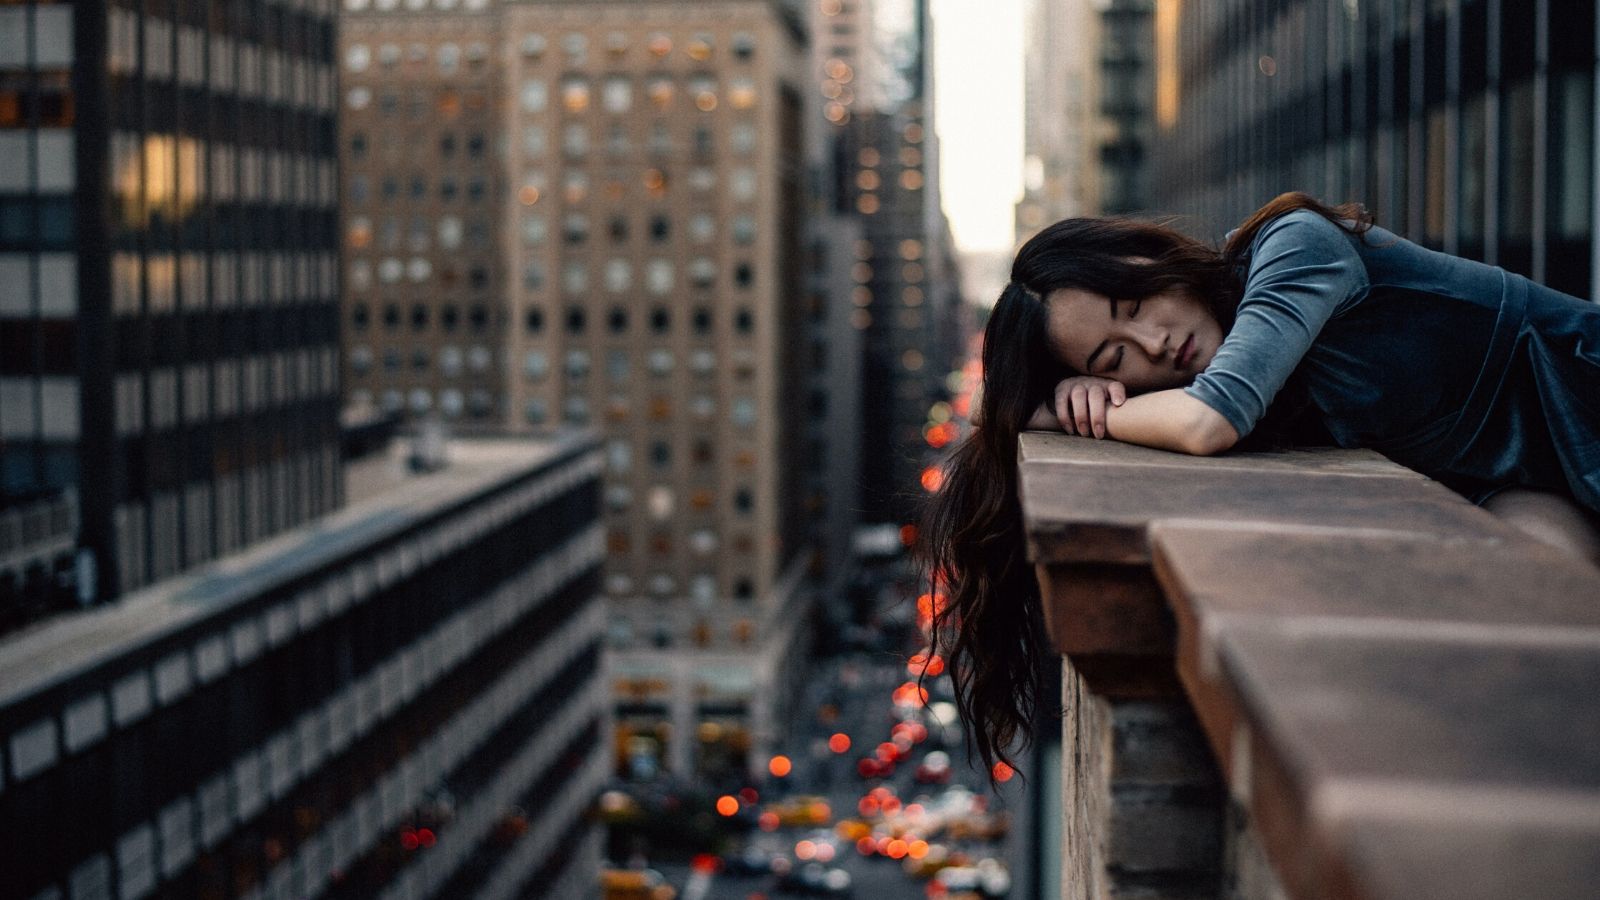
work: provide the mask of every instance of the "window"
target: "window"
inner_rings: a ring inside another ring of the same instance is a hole
[[[664,348],[657,348],[650,351],[647,358],[647,364],[653,375],[664,376],[671,372],[674,361],[672,352]]]
[[[743,289],[748,289],[754,284],[753,266],[747,262],[741,262],[735,268],[735,283],[738,288]]]
[[[577,396],[568,397],[565,406],[565,418],[570,424],[581,425],[586,424],[589,419],[589,404],[585,398]]]
[[[757,94],[753,80],[748,77],[737,77],[730,82],[728,96],[730,104],[733,108],[742,110],[751,108],[755,105]]]
[[[357,303],[352,307],[351,318],[353,329],[358,332],[362,332],[366,331],[369,325],[370,315],[368,306],[364,303]]]
[[[711,332],[713,324],[713,317],[710,308],[702,306],[694,309],[692,316],[692,325],[694,332],[698,335],[706,335]]]
[[[448,333],[453,333],[459,325],[459,312],[456,306],[452,304],[443,307],[440,316],[441,325],[444,331]]]
[[[383,315],[383,321],[386,329],[393,331],[399,327],[400,319],[400,310],[398,304],[390,303],[384,306]]]
[[[756,141],[756,132],[755,127],[752,123],[742,122],[735,125],[730,129],[729,144],[731,151],[737,155],[747,156],[754,152]]]
[[[627,331],[628,323],[628,317],[626,309],[620,306],[612,308],[608,316],[608,327],[613,334],[621,334]]]
[[[461,373],[463,362],[463,355],[459,347],[448,345],[440,349],[439,356],[439,364],[441,372],[445,377],[454,378]]]
[[[526,34],[521,41],[520,48],[524,57],[535,60],[541,57],[547,50],[547,41],[543,34]]]
[[[545,154],[547,146],[546,130],[541,126],[531,125],[524,128],[523,133],[523,151],[529,158],[540,158]]]
[[[411,315],[411,326],[414,331],[421,331],[426,330],[429,320],[429,308],[424,304],[418,303],[412,306]]]
[[[615,474],[624,474],[631,470],[631,446],[625,440],[612,440],[607,444],[606,455],[607,470]]]
[[[690,217],[688,228],[691,239],[697,243],[708,243],[714,238],[715,232],[714,221],[710,215],[705,213],[698,213]]]
[[[580,379],[586,376],[590,370],[590,356],[585,350],[570,350],[567,355],[565,366],[566,374],[571,378]]]
[[[731,418],[734,425],[738,427],[747,429],[754,425],[756,414],[756,407],[753,399],[748,397],[739,397],[734,400],[731,407]]]
[[[666,294],[672,290],[674,278],[673,263],[669,260],[659,258],[650,260],[646,267],[646,287],[650,293],[658,295]]]
[[[566,263],[563,272],[563,290],[569,294],[581,294],[587,290],[588,284],[588,270],[582,262],[574,260]]]
[[[437,225],[437,233],[440,246],[445,249],[454,249],[460,246],[462,238],[462,223],[458,217],[448,215],[440,218]]]
[[[535,79],[525,80],[521,88],[519,96],[521,106],[524,111],[532,113],[544,112],[548,105],[548,86],[543,80]]]
[[[665,307],[657,306],[652,311],[650,317],[650,326],[652,331],[657,334],[664,334],[670,329],[670,313]]]
[[[741,201],[748,201],[754,198],[757,184],[755,170],[748,168],[737,168],[731,173],[730,178],[729,190],[734,199]]]
[[[700,288],[710,288],[715,281],[716,269],[715,263],[709,257],[697,257],[691,261],[689,268],[689,276],[691,283]]]
[[[753,332],[754,328],[754,318],[751,310],[747,307],[740,307],[736,313],[735,318],[735,326],[737,331],[742,334],[749,334]]]
[[[548,405],[543,399],[535,398],[527,400],[524,410],[525,417],[529,424],[537,426],[545,423],[548,417]]]
[[[756,226],[754,218],[748,215],[741,215],[734,218],[731,225],[731,231],[734,241],[741,245],[749,245],[754,242],[756,235]]]
[[[588,109],[590,102],[590,89],[587,80],[579,77],[569,77],[562,82],[562,104],[568,112],[582,112]]]
[[[755,37],[748,32],[740,32],[733,35],[731,42],[731,48],[737,60],[748,61],[753,57],[755,50]]]
[[[587,197],[589,190],[589,178],[585,172],[573,170],[566,173],[564,180],[564,193],[567,204],[579,204]]]
[[[607,355],[607,374],[612,381],[618,383],[625,382],[629,376],[631,365],[631,357],[627,350],[610,350]]]
[[[613,216],[610,221],[609,230],[613,243],[624,243],[627,239],[629,230],[627,218],[623,216]]]
[[[572,245],[582,244],[587,238],[589,227],[587,216],[580,213],[569,213],[564,219],[564,237],[567,244]]]
[[[581,157],[589,151],[588,129],[582,124],[568,124],[564,130],[563,135],[563,150],[571,158]]]
[[[370,348],[362,344],[353,348],[350,353],[349,361],[352,372],[356,375],[364,375],[370,371],[373,361],[373,354]]]
[[[586,313],[583,308],[574,306],[569,308],[566,315],[566,328],[568,333],[574,335],[580,335],[584,332],[586,325]]]
[[[706,349],[701,349],[693,352],[690,357],[690,367],[697,374],[703,376],[713,374],[716,368],[716,356],[713,351]]]
[[[716,84],[715,79],[707,74],[689,78],[687,89],[695,104],[696,108],[704,112],[711,112],[717,107]]]
[[[656,109],[663,110],[670,108],[675,92],[673,81],[669,77],[660,76],[649,79],[646,83],[646,93],[649,100]]]
[[[525,313],[525,330],[530,334],[538,334],[542,333],[544,326],[544,315],[543,310],[536,308],[530,308]]]
[[[632,271],[630,261],[618,258],[609,260],[606,265],[605,274],[605,283],[608,290],[614,293],[619,293],[628,290],[632,284]]]
[[[469,312],[469,322],[471,330],[475,333],[482,333],[487,330],[489,319],[489,315],[487,307],[482,305],[473,305]]]
[[[651,444],[650,457],[652,465],[659,469],[668,467],[671,462],[671,449],[669,444],[663,441],[657,441]]]
[[[630,80],[623,76],[613,76],[606,79],[603,89],[603,105],[607,112],[620,113],[626,112],[631,108],[632,98],[632,85]]]
[[[665,243],[670,236],[670,220],[665,215],[656,215],[651,218],[650,225],[650,232],[652,240],[656,243]]]

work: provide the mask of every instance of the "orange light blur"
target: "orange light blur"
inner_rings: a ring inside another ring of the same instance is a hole
[[[843,733],[835,733],[829,738],[828,745],[830,750],[838,755],[846,752],[850,749],[851,743],[849,736]]]
[[[739,803],[738,799],[730,795],[725,795],[718,798],[716,802],[716,809],[718,813],[725,817],[730,817],[736,814],[739,809]]]
[[[892,700],[896,705],[905,706],[914,706],[918,707],[926,705],[929,695],[927,690],[918,686],[915,682],[908,681],[904,683],[894,691]]]
[[[893,815],[901,810],[901,801],[897,798],[891,796],[881,800],[881,808],[885,815]]]
[[[944,478],[943,471],[936,466],[929,466],[922,471],[920,478],[920,483],[925,490],[932,493],[938,492],[942,486]]]
[[[795,846],[795,855],[797,859],[804,860],[812,860],[816,855],[817,846],[813,841],[807,840],[801,840]]]
[[[902,525],[899,531],[900,540],[903,546],[912,546],[917,541],[919,534],[919,530],[917,526],[912,524]]]
[[[710,854],[696,854],[691,861],[691,870],[698,873],[709,874],[717,872],[721,868],[722,862],[717,856]]]
[[[857,840],[856,844],[856,848],[859,854],[865,856],[872,856],[876,851],[877,847],[876,842],[872,836],[866,836]]]
[[[894,759],[897,747],[891,742],[883,742],[878,745],[875,751],[875,755],[882,761],[888,761]]]
[[[926,841],[919,839],[911,842],[908,846],[907,851],[907,855],[914,859],[920,860],[926,856],[929,850],[929,846]]]
[[[884,850],[885,855],[897,860],[904,858],[909,853],[909,846],[907,842],[902,839],[897,838],[890,841]]]
[[[993,776],[996,781],[1002,783],[1009,781],[1014,775],[1014,768],[1004,762],[996,762],[993,767]]]
[[[904,811],[907,816],[916,817],[923,815],[926,809],[919,803],[913,803],[905,806]]]
[[[777,830],[780,825],[779,816],[774,812],[763,812],[758,818],[758,826],[762,831],[771,832]]]
[[[792,761],[786,756],[778,755],[773,757],[769,762],[769,771],[773,776],[781,778],[789,775],[792,770]]]
[[[738,792],[738,798],[747,804],[755,804],[759,799],[759,794],[753,787],[745,787]]]

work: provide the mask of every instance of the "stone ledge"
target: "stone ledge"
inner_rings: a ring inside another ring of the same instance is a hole
[[[1128,710],[1132,698],[1163,698],[1193,705],[1204,737],[1186,738],[1180,720],[1169,722],[1176,757],[1185,739],[1208,743],[1250,830],[1292,896],[1366,898],[1544,896],[1591,896],[1600,875],[1600,705],[1600,572],[1535,544],[1441,486],[1369,452],[1329,450],[1195,458],[1102,441],[1030,432],[1023,436],[1018,468],[1029,557],[1037,566],[1049,634],[1081,682],[1067,694]],[[1146,812],[1112,792],[1098,821],[1069,823],[1068,835],[1098,830],[1096,858],[1115,894],[1123,872],[1142,865],[1199,871],[1194,858],[1166,859],[1126,837],[1184,821],[1182,803],[1156,803]],[[1128,748],[1071,728],[1067,739],[1103,743],[1066,754],[1105,753],[1111,770]],[[1194,846],[1212,846],[1215,832],[1202,813]]]

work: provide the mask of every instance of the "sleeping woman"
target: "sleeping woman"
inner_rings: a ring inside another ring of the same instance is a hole
[[[1491,266],[1428,250],[1376,227],[1357,205],[1328,208],[1308,196],[1292,192],[1274,199],[1230,234],[1221,252],[1162,225],[1115,219],[1068,219],[1045,229],[1022,246],[984,333],[984,383],[972,433],[950,456],[942,489],[931,501],[922,531],[921,557],[949,599],[935,629],[956,674],[959,703],[987,763],[1000,758],[1031,715],[1044,642],[1034,574],[1023,558],[1016,480],[1017,434],[1026,429],[1051,429],[1193,454],[1213,454],[1235,447],[1318,443],[1371,448],[1463,494],[1538,539],[1600,564],[1600,307]]]

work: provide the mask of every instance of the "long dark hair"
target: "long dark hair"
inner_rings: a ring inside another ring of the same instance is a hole
[[[983,338],[981,401],[974,420],[981,423],[946,459],[942,485],[927,504],[919,532],[918,557],[935,597],[931,652],[944,654],[954,681],[957,704],[969,736],[992,775],[996,761],[1013,765],[1018,743],[1032,740],[1035,711],[1056,686],[1042,683],[1048,649],[1035,573],[1026,560],[1017,485],[1018,435],[1060,379],[1074,374],[1054,357],[1046,337],[1046,297],[1060,288],[1079,288],[1119,299],[1141,298],[1175,287],[1186,287],[1204,302],[1225,331],[1231,328],[1243,290],[1242,263],[1257,232],[1272,219],[1296,209],[1310,209],[1358,235],[1371,226],[1371,217],[1357,204],[1328,207],[1303,193],[1282,194],[1248,218],[1220,251],[1162,224],[1121,219],[1075,218],[1052,224],[1025,243],[1015,257],[1010,280],[990,314]]]

